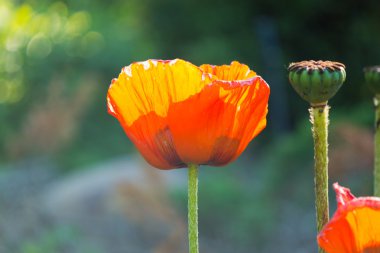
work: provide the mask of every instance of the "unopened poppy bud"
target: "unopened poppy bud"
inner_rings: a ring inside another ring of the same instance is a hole
[[[309,61],[303,61],[290,64],[288,68],[289,74],[289,81],[295,90],[301,97],[312,105],[319,105],[326,104],[328,100],[334,96],[344,82],[346,78],[345,65],[341,63],[328,61],[315,61],[311,60]]]
[[[380,94],[380,66],[372,66],[364,68],[364,73],[366,82],[370,89],[370,90],[376,94]]]

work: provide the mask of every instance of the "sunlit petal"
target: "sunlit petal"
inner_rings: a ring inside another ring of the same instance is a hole
[[[318,236],[318,244],[329,253],[380,253],[380,198],[374,197],[361,197],[357,198],[352,195],[349,189],[342,187],[337,184],[334,184],[334,188],[336,192],[338,204],[338,209],[331,220],[323,229]]]
[[[150,164],[161,169],[166,169],[184,167],[189,163],[214,165],[218,166],[226,164],[238,157],[248,144],[266,125],[266,118],[269,93],[269,87],[262,78],[258,76],[245,65],[237,62],[221,66],[204,65],[197,67],[188,62],[181,60],[166,61],[156,60],[149,60],[144,62],[138,62],[124,68],[118,78],[112,81],[107,97],[109,113],[118,118],[127,134],[140,152]]]

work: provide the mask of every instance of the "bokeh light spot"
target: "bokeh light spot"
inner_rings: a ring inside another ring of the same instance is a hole
[[[12,81],[10,80],[6,80],[2,79],[1,81],[0,79],[0,104],[11,103],[16,103],[20,101],[24,95],[25,91],[25,89],[20,79],[16,79]]]
[[[6,39],[5,43],[5,47],[8,51],[13,52],[17,51],[22,47],[25,45],[25,37],[23,32],[19,30],[20,31],[15,32]]]
[[[46,36],[43,34],[37,34],[32,38],[28,44],[27,49],[27,54],[29,57],[38,58],[44,58],[49,55],[52,49],[52,45],[50,39]]]
[[[53,13],[56,13],[61,16],[67,16],[68,14],[68,9],[65,3],[61,2],[57,2],[53,3],[49,8],[49,11]]]
[[[22,65],[23,61],[22,57],[19,53],[15,52],[16,53],[7,53],[5,57],[4,68],[5,66],[5,71],[9,73],[13,73],[18,71],[21,70]]]
[[[14,25],[15,23],[16,27],[22,27],[28,23],[33,14],[33,10],[29,5],[25,4],[19,8],[15,14],[15,20]]]
[[[69,18],[66,24],[65,31],[66,29],[66,34],[71,37],[75,37],[80,35],[84,33],[83,32],[87,31],[89,27],[91,22],[90,17],[88,13],[84,11],[82,11],[74,14]]]
[[[8,94],[8,87],[5,80],[0,79],[0,104],[5,102],[7,100]]]
[[[8,103],[16,103],[20,101],[23,97],[25,92],[25,88],[22,82],[16,82],[12,83],[9,83],[9,87],[8,88],[9,90]]]
[[[102,34],[92,31],[84,35],[81,41],[81,55],[85,57],[88,57],[93,55],[99,52],[104,46],[105,42],[103,37]]]
[[[8,6],[4,3],[0,3],[0,30],[4,29],[4,28],[8,27],[11,15],[11,11],[9,6]]]

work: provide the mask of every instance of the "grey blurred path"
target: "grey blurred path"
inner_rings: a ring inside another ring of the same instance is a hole
[[[9,253],[17,252],[26,253],[47,252],[95,252],[119,253],[126,252],[137,253],[186,252],[187,246],[185,220],[174,208],[168,197],[168,190],[186,187],[186,170],[176,170],[165,172],[150,168],[143,161],[133,156],[127,156],[107,162],[91,168],[86,168],[76,173],[61,178],[54,166],[46,162],[37,161],[24,163],[4,172],[0,176],[0,252]]]

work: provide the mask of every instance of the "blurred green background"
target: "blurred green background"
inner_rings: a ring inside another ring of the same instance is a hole
[[[34,0],[24,1],[0,0],[0,252],[11,253],[81,252],[108,253],[186,252],[186,170],[156,171],[144,164],[116,120],[107,114],[105,98],[110,80],[118,75],[122,67],[141,60],[182,58],[194,63],[227,64],[234,60],[246,63],[271,85],[268,125],[264,132],[254,140],[239,159],[225,168],[202,168],[200,174],[200,234],[201,252],[316,252],[314,213],[312,141],[306,103],[297,96],[288,83],[286,67],[290,62],[310,59],[333,60],[346,63],[347,81],[331,102],[330,147],[330,183],[338,181],[358,195],[370,195],[372,187],[373,145],[372,137],[373,112],[372,97],[364,83],[362,70],[364,66],[380,64],[380,2],[376,0],[311,0],[279,1],[271,0],[199,1],[158,0],[60,1]],[[335,210],[334,192],[331,192],[331,212]]]

